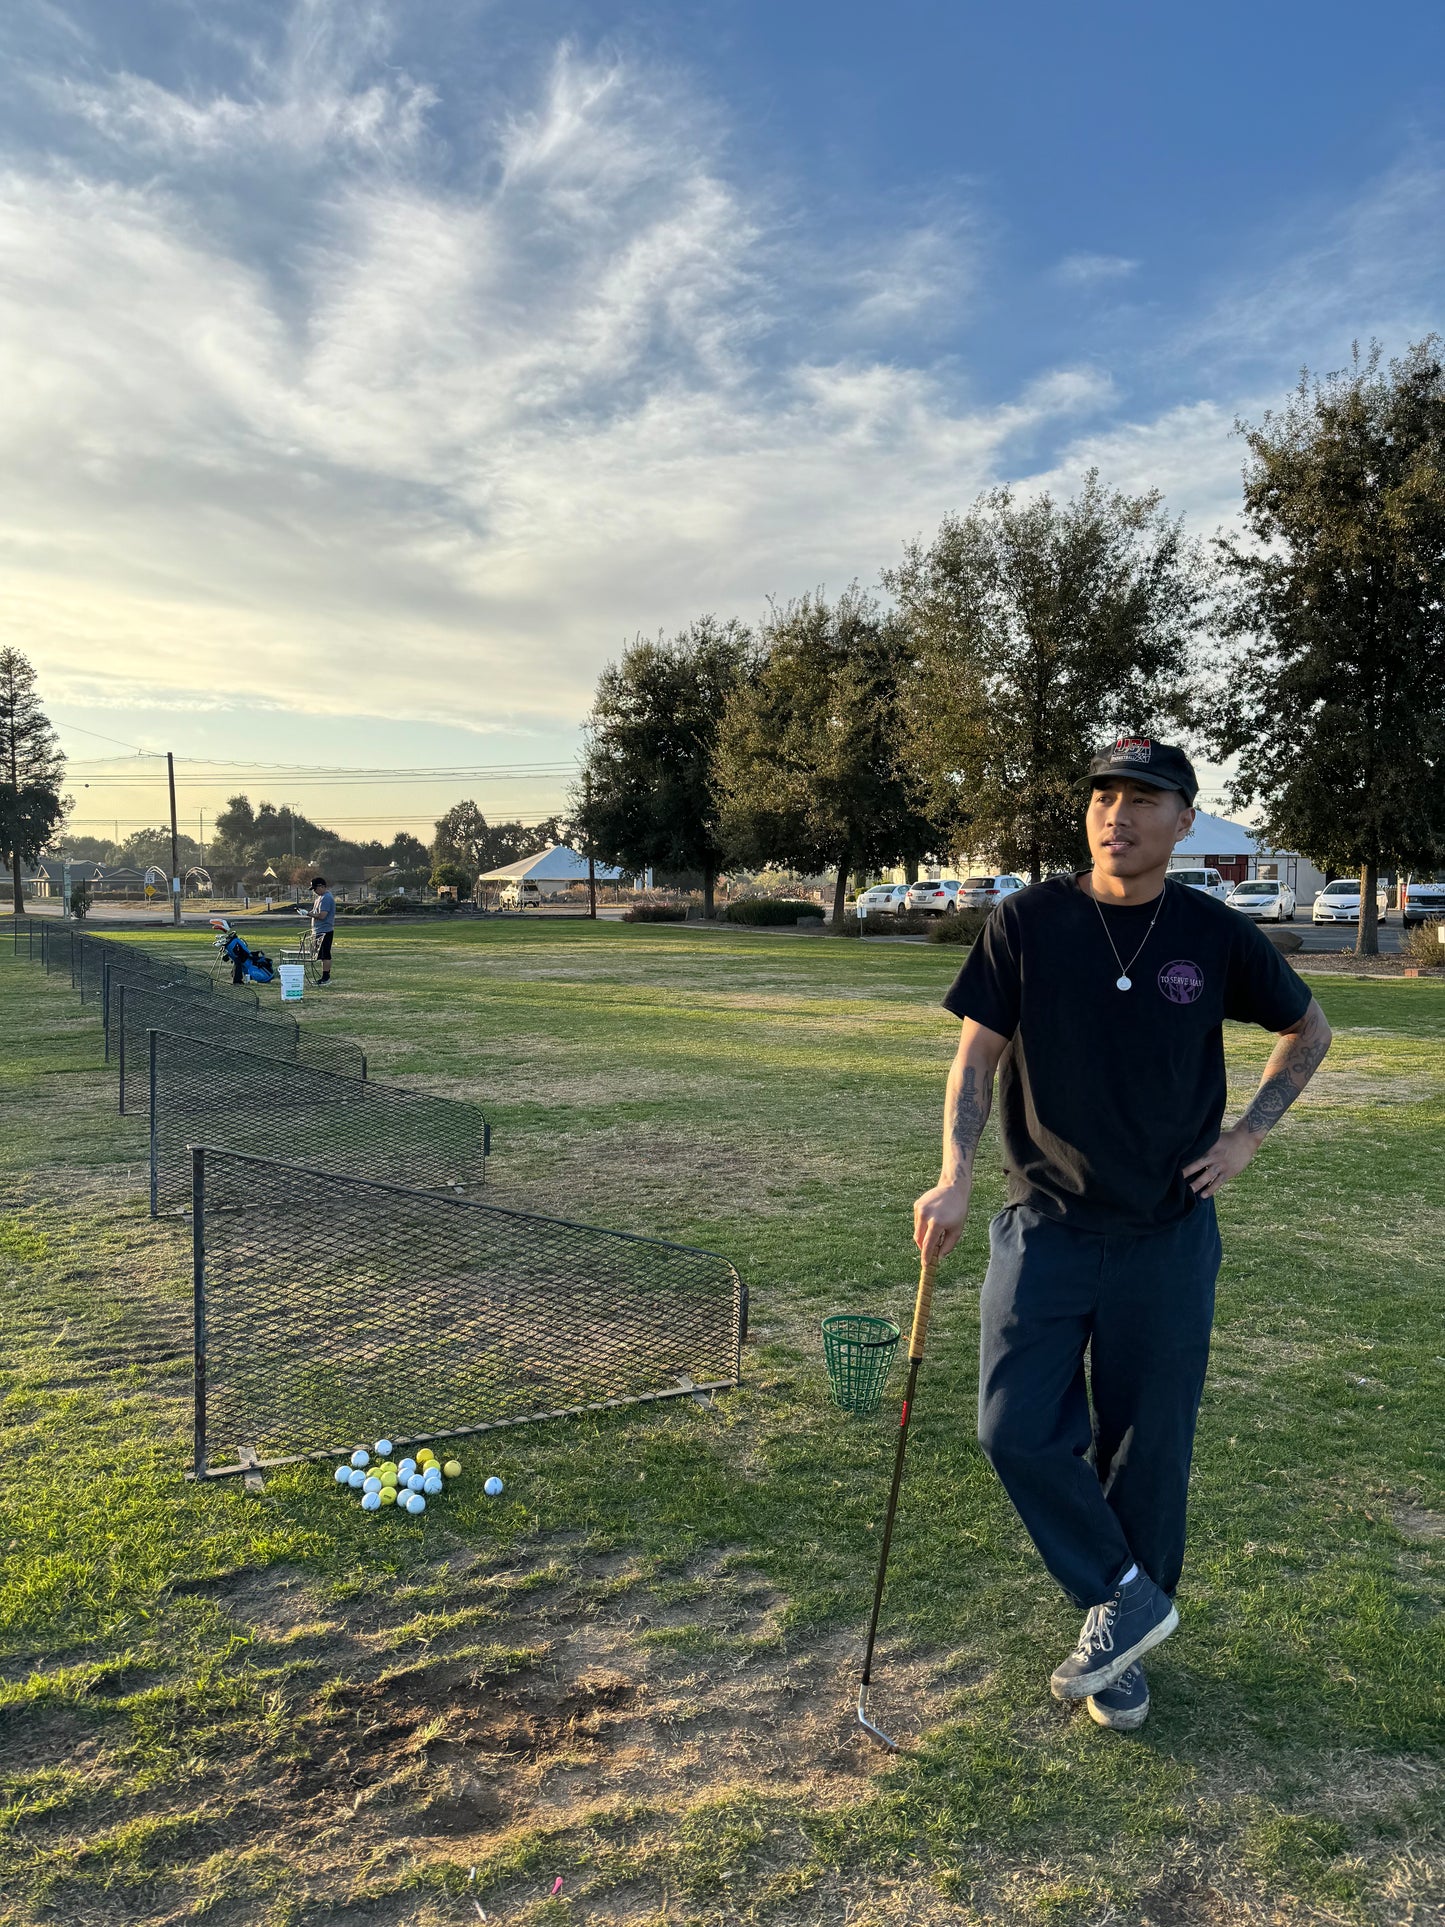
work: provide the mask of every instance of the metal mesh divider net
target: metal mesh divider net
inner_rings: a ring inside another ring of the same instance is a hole
[[[151,1030],[150,1039],[150,1165],[152,1213],[191,1205],[190,1143],[206,1140],[259,1157],[283,1157],[327,1171],[435,1192],[469,1191],[482,1185],[490,1134],[481,1108],[457,1100],[408,1091],[222,1045],[214,1040]]]
[[[114,990],[121,982],[151,989],[177,993],[190,998],[213,1000],[217,994],[209,978],[167,969],[152,962],[142,952],[118,958],[108,957],[104,965],[101,1017],[109,1049],[111,1028],[116,1013],[112,1008]],[[254,992],[237,989],[230,993],[235,1001],[259,1010],[259,999]]]
[[[733,1265],[711,1253],[463,1200],[360,1181],[208,1146],[187,1155],[194,1211],[195,1377],[194,1476],[237,1471],[242,1447],[266,1464],[338,1456],[381,1434],[406,1444],[736,1385],[745,1317],[745,1291]]]
[[[295,1020],[279,1013],[260,1013],[252,994],[244,1004],[224,993],[200,997],[123,982],[112,990],[110,1055],[119,1062],[119,1108],[122,1113],[144,1115],[149,1105],[149,1057],[146,1033],[151,1029],[215,1040],[224,1046],[330,1071],[358,1080],[366,1077],[366,1057],[360,1046],[347,1039],[305,1032]]]

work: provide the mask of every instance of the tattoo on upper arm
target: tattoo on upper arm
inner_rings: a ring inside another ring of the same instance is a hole
[[[951,1127],[952,1142],[961,1162],[966,1165],[972,1157],[981,1136],[989,1111],[990,1094],[988,1088],[979,1089],[977,1071],[973,1065],[965,1065],[954,1106]]]
[[[1329,1034],[1321,1013],[1313,1005],[1300,1029],[1291,1034],[1284,1066],[1265,1077],[1242,1121],[1244,1129],[1261,1134],[1268,1132],[1288,1110],[1313,1075],[1329,1048]]]

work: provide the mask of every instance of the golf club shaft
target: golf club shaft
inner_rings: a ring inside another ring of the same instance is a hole
[[[919,1368],[923,1358],[934,1290],[935,1261],[925,1258],[922,1262],[909,1351],[910,1367],[901,1413],[892,1481],[885,1520],[862,1675],[862,1685],[866,1688],[871,1682],[871,1667],[905,1459],[906,1442]]]

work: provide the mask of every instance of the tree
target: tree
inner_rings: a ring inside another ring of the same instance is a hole
[[[1362,887],[1357,952],[1377,953],[1376,887],[1381,865],[1434,866],[1445,856],[1445,376],[1434,336],[1383,368],[1375,345],[1346,370],[1317,379],[1305,373],[1284,410],[1242,430],[1248,447],[1243,506],[1250,540],[1220,539],[1226,634],[1232,646],[1217,689],[1213,749],[1239,757],[1230,800],[1261,803],[1268,834],[1331,869],[1358,869]]]
[[[7,854],[13,888],[14,914],[24,915],[22,866],[36,862],[64,817],[68,804],[59,792],[65,765],[52,727],[39,704],[33,667],[23,653],[8,647],[0,650],[0,845]]]
[[[467,865],[453,862],[439,862],[432,868],[429,881],[433,890],[454,889],[463,894],[470,892],[475,880],[476,872]]]
[[[475,802],[468,800],[457,803],[436,823],[430,856],[435,863],[457,863],[467,868],[474,879],[480,873],[506,865],[550,845],[565,840],[562,827],[554,816],[529,829],[516,819],[491,826]]]
[[[831,608],[819,592],[776,610],[762,631],[763,659],[754,674],[737,682],[724,713],[714,765],[722,838],[745,862],[776,862],[811,872],[837,867],[832,922],[840,928],[850,872],[920,855],[934,844],[934,826],[917,805],[912,783],[899,761],[902,689],[912,667],[906,628],[853,584]]]
[[[1087,860],[1077,782],[1098,744],[1123,730],[1148,734],[1183,714],[1191,642],[1199,627],[1205,584],[1201,560],[1153,492],[1136,498],[1105,490],[1090,470],[1076,499],[1060,504],[1046,493],[1022,502],[1005,486],[981,496],[965,517],[947,516],[930,548],[910,544],[900,567],[883,575],[911,632],[919,663],[907,701],[910,748],[935,811],[970,851],[1039,878],[1045,867]]]
[[[705,917],[713,916],[715,881],[725,855],[712,776],[721,718],[733,692],[749,672],[755,650],[750,632],[739,622],[706,615],[669,642],[636,640],[600,677],[588,725],[584,780],[571,799],[578,829],[594,855],[637,874],[651,866],[702,874]]]
[[[143,829],[129,836],[120,848],[119,861],[144,871],[148,867],[161,868],[169,877],[172,851],[170,827]],[[200,847],[198,842],[183,833],[177,839],[177,852],[183,869],[200,862]]]

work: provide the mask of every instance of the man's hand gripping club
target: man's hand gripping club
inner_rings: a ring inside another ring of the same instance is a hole
[[[1008,1040],[970,1019],[964,1019],[958,1049],[949,1074],[945,1103],[942,1168],[939,1183],[916,1199],[914,1210],[914,1241],[925,1260],[939,1261],[955,1248],[967,1222],[976,1150],[991,1108],[995,1072]]]

